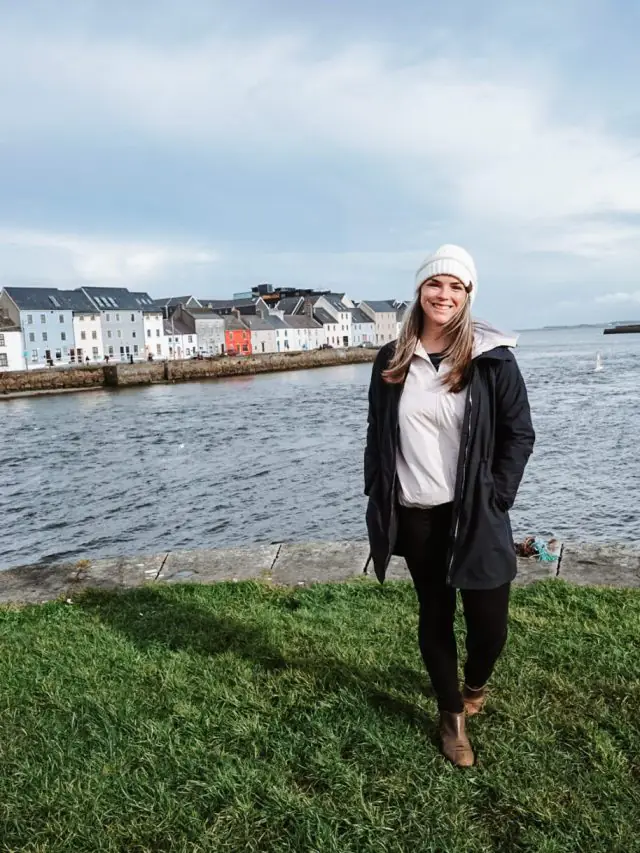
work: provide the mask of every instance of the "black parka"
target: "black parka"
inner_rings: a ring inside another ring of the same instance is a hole
[[[513,580],[518,569],[508,512],[514,502],[535,438],[525,384],[512,351],[507,346],[499,346],[474,358],[469,372],[456,481],[447,572],[447,584],[459,589],[491,589]],[[369,414],[364,466],[365,493],[369,498],[366,516],[372,558],[376,575],[382,583],[392,554],[401,554],[401,543],[397,543],[397,491],[396,462],[399,436],[398,411],[403,384],[386,384],[381,375],[393,356],[396,347],[393,341],[381,349],[373,366],[369,395]]]

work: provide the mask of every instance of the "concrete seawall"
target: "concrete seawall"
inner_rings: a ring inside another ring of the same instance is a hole
[[[316,542],[312,543],[284,543],[224,549],[165,552],[159,554],[77,561],[64,564],[27,566],[0,572],[0,604],[39,603],[69,597],[87,588],[123,590],[149,583],[213,583],[223,581],[257,580],[277,585],[296,586],[369,578],[376,582],[374,575],[364,573],[369,550],[367,542]],[[539,562],[533,558],[518,558],[518,584],[525,585],[542,579],[559,578],[582,585],[640,588],[640,549],[629,546],[565,543],[559,564]],[[388,574],[390,580],[409,579],[403,559],[393,558]]]
[[[195,359],[158,362],[117,363],[66,368],[53,368],[29,371],[0,372],[0,400],[23,394],[40,394],[101,388],[119,388],[164,383],[194,381],[281,371],[306,369],[372,362],[377,354],[377,349],[359,348],[317,350],[302,352],[268,354],[239,357],[220,357],[199,360]]]

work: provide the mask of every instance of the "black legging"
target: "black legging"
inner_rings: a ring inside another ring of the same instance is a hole
[[[458,680],[456,643],[453,629],[456,604],[456,589],[446,585],[446,561],[452,504],[446,504],[429,509],[399,507],[399,543],[414,583],[419,603],[419,647],[437,699],[439,710],[461,713],[463,709],[463,701]],[[465,683],[472,688],[479,688],[485,685],[506,642],[510,583],[487,590],[461,590],[467,634],[466,639],[467,658],[464,669]]]

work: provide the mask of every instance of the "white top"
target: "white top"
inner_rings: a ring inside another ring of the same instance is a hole
[[[446,361],[442,361],[437,371],[422,344],[418,342],[406,379],[399,407],[399,447],[397,455],[398,498],[401,505],[428,508],[453,501],[466,395],[465,391],[453,393],[442,383],[450,368]]]
[[[401,505],[428,508],[454,501],[457,467],[466,399],[466,390],[454,394],[442,383],[450,368],[446,361],[442,361],[437,371],[419,340],[405,382],[399,405],[399,446],[397,456],[398,498]],[[473,358],[498,346],[516,347],[517,336],[502,332],[482,320],[474,320]]]

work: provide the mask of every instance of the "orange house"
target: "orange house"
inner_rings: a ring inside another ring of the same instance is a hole
[[[252,353],[251,332],[235,315],[228,315],[224,317],[225,323],[225,352],[240,355],[248,355]]]

